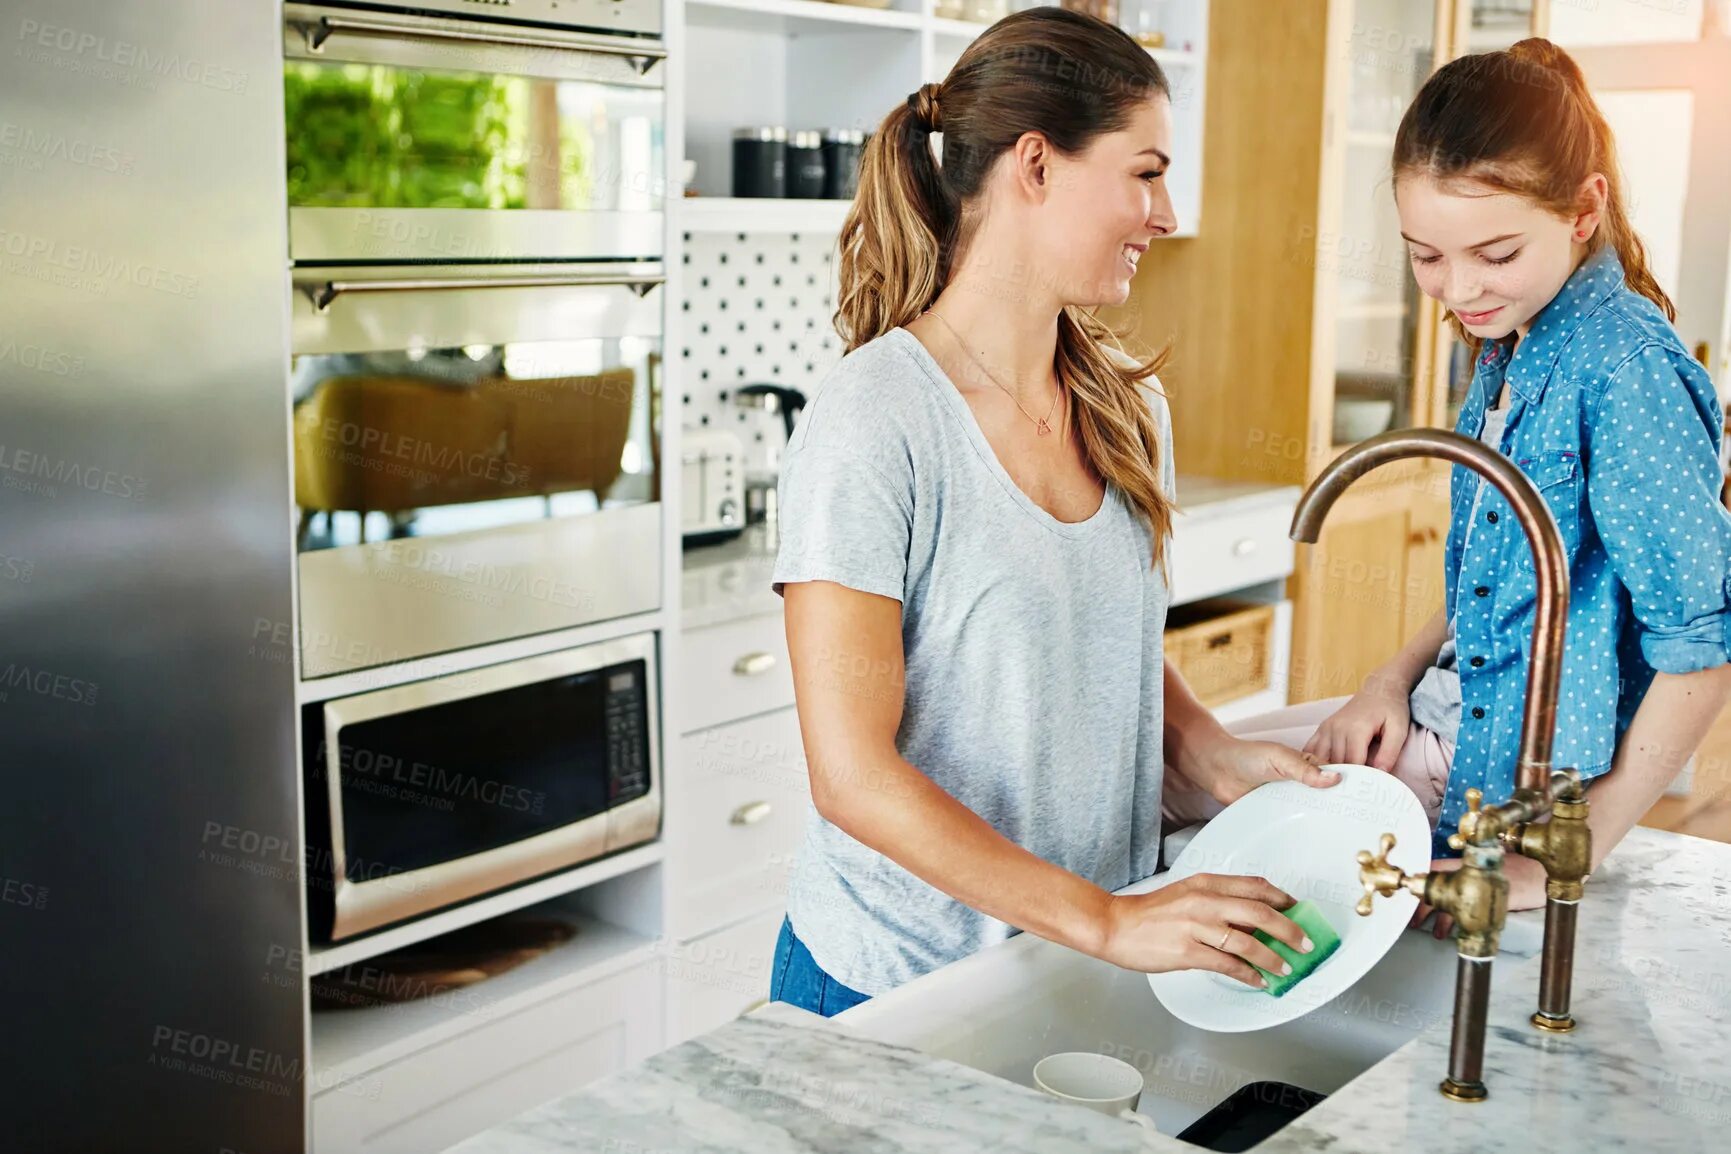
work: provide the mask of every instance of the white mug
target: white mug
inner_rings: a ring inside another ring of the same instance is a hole
[[[1034,1066],[1033,1077],[1036,1087],[1050,1096],[1115,1117],[1134,1122],[1151,1131],[1158,1132],[1152,1120],[1136,1111],[1144,1083],[1143,1076],[1136,1068],[1121,1060],[1105,1054],[1086,1052],[1065,1052],[1044,1057]]]

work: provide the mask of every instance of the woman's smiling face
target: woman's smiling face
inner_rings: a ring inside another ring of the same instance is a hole
[[[1461,178],[1444,182],[1416,173],[1396,180],[1395,198],[1413,272],[1420,289],[1452,311],[1469,333],[1481,339],[1499,340],[1516,331],[1524,335],[1531,322],[1557,294],[1586,254],[1586,244],[1600,220],[1597,209],[1571,217],[1559,217],[1528,199]],[[1592,193],[1603,188],[1603,177],[1594,176],[1583,190],[1592,204],[1603,204],[1602,192],[1595,201]]]
[[[1122,304],[1127,300],[1138,263],[1151,241],[1172,232],[1177,225],[1165,179],[1173,152],[1171,102],[1163,93],[1141,102],[1123,129],[1099,136],[1077,156],[1051,156],[1051,192],[1040,218],[1040,243],[1050,267],[1063,270],[1060,283],[1067,287],[1067,303],[1085,306]]]

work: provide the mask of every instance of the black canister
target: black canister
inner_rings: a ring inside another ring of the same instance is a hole
[[[783,127],[741,128],[735,131],[732,144],[732,194],[736,197],[765,197],[778,198],[787,196],[787,132]]]
[[[826,166],[821,135],[815,131],[798,131],[791,134],[788,140],[788,196],[795,198],[822,198],[825,194],[825,178]]]
[[[857,129],[831,129],[823,132],[821,148],[824,162],[824,197],[834,199],[853,199],[857,192],[860,161],[863,153],[864,133]]]

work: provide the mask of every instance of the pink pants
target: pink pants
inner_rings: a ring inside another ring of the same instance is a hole
[[[1456,746],[1416,723],[1409,730],[1392,774],[1411,788],[1424,807],[1433,830],[1436,826],[1454,752]],[[1247,740],[1274,742],[1301,750],[1322,723],[1351,699],[1345,696],[1293,706],[1227,725],[1232,736]],[[1166,767],[1163,791],[1163,814],[1169,826],[1179,827],[1212,818],[1225,808],[1170,767]]]

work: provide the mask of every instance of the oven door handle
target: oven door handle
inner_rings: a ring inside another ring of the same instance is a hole
[[[619,56],[628,59],[640,74],[644,74],[667,57],[667,49],[658,42],[625,37],[577,33],[554,35],[519,34],[487,29],[471,29],[383,18],[322,15],[315,20],[300,23],[309,53],[320,53],[333,36],[350,35],[482,44],[507,47],[558,50]]]
[[[628,287],[642,298],[652,289],[665,283],[665,276],[657,274],[571,273],[527,276],[418,278],[302,281],[298,286],[313,304],[315,311],[324,312],[339,295],[359,293],[464,290],[499,288],[582,287]]]

